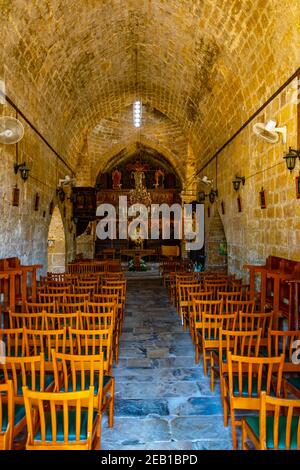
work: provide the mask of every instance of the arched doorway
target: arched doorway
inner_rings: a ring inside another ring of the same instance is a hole
[[[48,237],[48,272],[65,272],[66,251],[65,238],[65,233],[62,219],[60,211],[58,207],[55,207],[52,216],[49,228]]]
[[[220,215],[217,208],[210,220],[208,218],[208,228],[207,232],[205,249],[206,255],[206,269],[223,270],[227,270],[227,243],[223,223],[221,219]]]

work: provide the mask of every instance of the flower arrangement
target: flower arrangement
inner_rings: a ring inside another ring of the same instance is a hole
[[[134,259],[131,259],[128,264],[128,270],[131,271],[136,271],[135,262],[134,264]],[[146,262],[142,259],[140,261],[140,267],[139,271],[147,271],[147,266]]]

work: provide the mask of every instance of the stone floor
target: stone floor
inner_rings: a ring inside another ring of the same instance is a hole
[[[115,404],[115,423],[113,429],[108,429],[104,421],[102,436],[102,449],[111,450],[169,450],[173,449],[188,450],[198,450],[231,449],[231,429],[223,427],[223,417],[218,384],[214,393],[210,393],[209,378],[204,376],[202,366],[196,366],[194,362],[194,350],[188,333],[184,333],[176,311],[169,303],[166,291],[159,280],[146,278],[146,272],[144,278],[128,279],[128,289],[126,315],[122,336],[120,340],[120,357],[119,364],[114,371],[116,381]]]

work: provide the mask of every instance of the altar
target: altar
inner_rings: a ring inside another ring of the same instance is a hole
[[[157,250],[153,249],[134,248],[132,249],[121,249],[120,251],[120,255],[122,256],[126,256],[134,259],[134,265],[136,270],[140,270],[141,268],[141,259],[145,257],[155,255]]]

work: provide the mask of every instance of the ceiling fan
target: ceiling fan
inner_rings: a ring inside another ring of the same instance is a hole
[[[276,127],[276,121],[272,120],[270,120],[266,123],[258,123],[254,124],[253,128],[253,132],[259,137],[264,140],[270,143],[277,143],[279,139],[279,134],[282,134],[282,143],[286,143],[287,134],[287,130],[286,126],[280,127]]]

